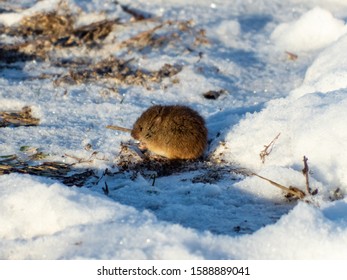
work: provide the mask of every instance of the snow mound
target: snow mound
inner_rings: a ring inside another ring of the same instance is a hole
[[[342,187],[347,192],[347,153],[344,147],[347,142],[347,132],[345,126],[347,99],[347,93],[344,89],[328,95],[316,93],[306,95],[298,99],[283,99],[271,101],[263,111],[248,116],[230,131],[226,138],[228,149],[224,152],[228,161],[237,162],[244,166],[260,172],[264,167],[269,168],[277,166],[296,169],[300,174],[303,167],[303,156],[307,157],[315,179],[325,184],[328,190],[329,186]],[[266,157],[264,165],[260,159],[260,152],[280,133],[281,133],[274,145],[270,155]],[[293,176],[288,174],[290,180]]]
[[[347,56],[339,55],[346,50],[347,46],[347,36],[345,35],[332,45],[323,50],[308,69],[306,73],[304,81],[301,87],[293,91],[292,91],[291,95],[296,98],[308,93],[317,92],[321,92],[325,93],[333,91],[347,87]]]
[[[293,52],[311,51],[323,48],[340,38],[347,31],[347,27],[343,20],[336,19],[329,11],[317,7],[304,14],[297,20],[292,22],[279,24],[272,34],[271,38],[279,48],[285,50]]]
[[[335,13],[339,13],[343,14],[346,11],[347,3],[345,0],[304,0],[306,1],[298,0],[290,0],[291,3],[294,3],[302,5],[302,4],[307,6],[310,7],[314,7],[318,6],[322,8],[326,9]]]
[[[69,189],[57,183],[45,183],[28,176],[24,176],[16,174],[0,177],[0,222],[2,225],[0,228],[0,238],[12,239],[21,238],[31,238],[37,236],[51,234],[64,230],[71,226],[102,222],[115,216],[116,212],[119,218],[124,214],[129,214],[130,210],[125,207],[120,212],[120,206],[99,196],[91,193],[83,189]]]
[[[347,201],[343,200],[329,205],[330,206],[322,210],[303,203],[301,203],[292,210],[289,214],[282,217],[275,225],[269,226],[260,230],[251,236],[242,237],[240,241],[236,246],[242,246],[243,255],[239,258],[252,259],[261,259],[263,255],[267,259],[345,259],[347,256],[347,247],[343,245],[347,243],[347,233],[346,218],[341,218],[341,211],[346,211]],[[336,221],[336,213],[340,213],[341,220]]]
[[[162,259],[184,259],[225,258],[227,251],[222,252],[212,244],[214,239],[210,233],[201,234],[176,224],[170,224],[158,221],[153,215],[146,211],[140,212],[131,207],[126,206],[113,201],[105,196],[83,188],[69,188],[61,184],[49,180],[21,174],[11,174],[0,176],[0,246],[0,259]]]
[[[210,35],[213,38],[219,39],[225,46],[230,47],[238,47],[237,43],[236,42],[235,37],[239,36],[241,32],[241,27],[238,21],[232,20],[224,20],[214,27],[213,25],[213,30],[211,30]]]

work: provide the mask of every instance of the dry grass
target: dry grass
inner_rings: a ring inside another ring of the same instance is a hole
[[[26,106],[24,107],[23,107],[21,111],[13,112],[0,112],[0,127],[6,127],[10,126],[14,127],[23,126],[37,126],[39,123],[39,119],[33,117],[31,113],[31,108]]]
[[[129,6],[120,5],[124,12],[132,16],[129,22],[120,23],[118,19],[110,20],[104,20],[86,25],[76,27],[76,14],[72,13],[63,1],[62,1],[56,12],[40,13],[23,18],[17,27],[0,27],[0,33],[19,38],[18,43],[0,45],[0,62],[7,64],[19,61],[38,60],[54,61],[54,65],[66,69],[66,74],[56,77],[48,75],[43,75],[39,78],[51,78],[57,86],[64,84],[76,84],[103,79],[108,79],[115,84],[138,85],[148,88],[150,83],[160,83],[165,78],[174,76],[181,71],[181,67],[174,65],[167,64],[157,71],[149,71],[132,64],[132,59],[125,60],[119,57],[97,58],[97,62],[88,55],[88,50],[99,48],[104,48],[104,39],[112,33],[114,38],[121,37],[126,37],[127,33],[139,28],[148,25],[148,29],[121,41],[112,42],[112,49],[122,51],[128,56],[133,53],[139,54],[144,50],[148,53],[170,46],[174,50],[178,50],[182,52],[190,52],[199,45],[209,43],[204,30],[195,28],[192,21],[177,21],[169,20],[161,22],[160,18],[154,19],[150,13],[134,9]],[[68,63],[57,56],[60,50],[73,48],[74,55]],[[121,25],[123,28],[114,28]],[[142,24],[146,20],[146,25]],[[120,32],[120,37],[116,32]],[[180,81],[175,79],[175,83]]]
[[[34,164],[30,161],[20,159],[17,155],[12,155],[8,156],[0,156],[0,175],[12,173],[19,173],[30,174],[47,177],[59,178],[68,174],[71,170],[70,166],[66,164],[62,163],[54,162],[47,162],[36,164]]]
[[[82,187],[89,180],[94,176],[94,172],[89,169],[80,169],[74,168],[74,164],[70,164],[59,162],[45,161],[47,162],[37,162],[48,156],[39,151],[26,158],[22,158],[17,155],[0,156],[0,175],[8,174],[12,173],[29,174],[37,176],[46,177],[56,179],[69,186],[77,186]]]
[[[0,30],[8,35],[23,39],[22,42],[9,45],[0,45],[0,51],[2,51],[2,61],[9,63],[32,59],[50,59],[50,54],[53,50],[57,49],[73,47],[83,47],[92,48],[98,46],[108,35],[113,30],[113,26],[118,24],[114,21],[105,20],[77,28],[73,28],[73,19],[69,16],[63,16],[52,13],[50,14],[39,14],[32,17],[28,17],[23,19],[18,28]]]
[[[200,30],[196,30],[192,21],[175,21],[169,20],[159,24],[156,26],[145,31],[141,32],[136,35],[125,40],[118,44],[118,49],[126,48],[128,52],[133,50],[140,51],[146,49],[162,48],[166,46],[171,45],[178,48],[177,44],[182,44],[183,39],[187,44],[189,41],[193,41],[190,46],[188,44],[186,47],[188,51],[195,45],[209,44],[209,40],[207,39],[205,30],[201,29]]]
[[[61,37],[66,36],[74,31],[73,28],[74,21],[73,17],[69,14],[61,15],[56,12],[49,12],[51,13],[43,14],[39,13],[32,16],[29,16],[22,19],[19,25],[16,29],[11,29],[10,34],[16,35],[20,35],[28,37],[31,36],[46,36],[47,39],[57,38]]]
[[[114,57],[110,57],[86,68],[78,64],[71,63],[69,67],[69,73],[59,77],[54,80],[54,84],[57,86],[64,84],[79,84],[87,82],[96,81],[103,79],[111,80],[116,85],[122,84],[131,85],[136,85],[148,87],[150,83],[158,83],[162,82],[164,78],[172,77],[181,71],[182,66],[166,64],[160,69],[156,71],[148,71],[144,69],[135,68],[131,63],[131,60],[124,60]]]

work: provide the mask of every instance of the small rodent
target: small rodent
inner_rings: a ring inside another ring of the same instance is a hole
[[[131,132],[131,136],[135,139],[140,141],[141,145],[156,154],[171,159],[196,159],[202,155],[207,145],[207,130],[204,119],[194,110],[186,106],[175,105],[171,106],[154,105],[147,109],[136,121]]]

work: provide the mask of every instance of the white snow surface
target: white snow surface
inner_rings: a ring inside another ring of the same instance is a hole
[[[81,164],[79,168],[89,168],[101,175],[106,168],[116,172],[115,159],[120,151],[120,144],[131,139],[126,133],[105,129],[105,125],[114,124],[129,127],[146,108],[153,104],[186,104],[199,111],[205,118],[209,132],[210,146],[206,154],[218,155],[227,166],[246,169],[286,186],[294,186],[306,192],[305,178],[302,173],[304,156],[308,157],[310,187],[319,192],[303,201],[289,202],[282,191],[259,177],[230,173],[209,182],[198,178],[214,177],[204,170],[187,171],[157,178],[154,186],[147,176],[126,174],[104,177],[95,186],[69,187],[56,180],[30,175],[13,173],[0,176],[0,259],[347,259],[347,133],[345,128],[347,120],[347,63],[346,59],[347,39],[346,31],[347,5],[345,0],[322,1],[318,0],[206,1],[159,1],[118,1],[167,20],[193,20],[196,27],[205,29],[210,43],[190,53],[169,48],[137,55],[136,64],[149,70],[158,69],[166,63],[183,65],[177,83],[164,82],[147,88],[138,86],[119,86],[118,93],[107,92],[108,86],[95,82],[57,87],[48,79],[35,78],[44,73],[62,73],[48,61],[26,61],[11,67],[0,65],[0,111],[18,110],[28,105],[41,121],[39,127],[0,127],[0,156],[23,153],[18,150],[24,145],[39,148],[50,155],[50,159],[71,162],[70,156],[88,159],[93,151],[99,152],[92,162]],[[0,24],[8,26],[17,24],[22,17],[40,11],[55,10],[58,0],[1,2]],[[127,17],[113,1],[85,0],[66,1],[72,8],[81,10],[79,23],[83,24],[104,18]],[[116,36],[105,38],[106,46],[89,56],[126,56],[112,47]],[[205,91],[225,89],[225,93],[216,100],[207,100],[202,95]],[[258,154],[278,135],[263,163]],[[106,196],[102,190],[106,182],[110,193]],[[295,54],[298,58],[288,57],[285,51]],[[92,152],[85,149],[87,144],[91,144]],[[3,34],[0,40],[10,40]],[[63,55],[74,56],[73,52]]]
[[[347,32],[347,27],[343,20],[337,19],[328,11],[321,8],[317,7],[302,15],[299,19],[289,23],[283,23],[276,27],[271,36],[274,41],[276,41],[279,47],[285,50],[296,52],[309,51],[325,47],[335,41],[340,37]]]

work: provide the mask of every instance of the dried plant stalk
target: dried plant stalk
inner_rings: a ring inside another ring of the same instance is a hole
[[[262,163],[265,163],[265,159],[267,155],[268,156],[271,152],[273,148],[275,142],[279,137],[281,133],[279,133],[268,145],[264,145],[265,149],[261,151],[259,155],[262,161]]]
[[[39,123],[39,119],[35,118],[31,115],[31,108],[27,106],[24,106],[21,111],[17,112],[0,112],[0,127],[15,126],[37,126]]]
[[[293,187],[289,187],[289,188],[282,185],[267,178],[261,176],[255,173],[252,173],[252,175],[256,176],[262,179],[267,181],[273,185],[283,190],[289,194],[290,194],[300,199],[302,199],[305,197],[305,193],[298,189],[299,188]]]
[[[298,59],[298,55],[295,54],[291,52],[287,51],[285,52],[287,55],[288,59],[294,61]]]
[[[115,125],[107,125],[106,128],[114,130],[117,130],[130,133],[132,130],[127,128],[122,127]]]
[[[302,172],[305,177],[306,189],[308,194],[312,195],[316,195],[318,193],[318,189],[312,190],[310,186],[309,179],[309,175],[310,171],[308,165],[308,159],[305,155],[303,158],[304,165],[304,169],[303,167]]]
[[[304,166],[304,168],[302,170],[303,175],[305,176],[305,180],[307,193],[311,194],[311,189],[309,185],[309,168],[307,163],[308,159],[305,155],[303,158]]]

